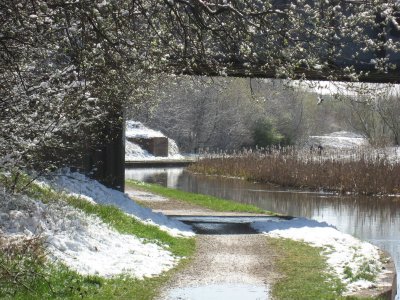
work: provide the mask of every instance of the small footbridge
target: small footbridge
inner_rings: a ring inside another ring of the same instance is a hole
[[[197,234],[258,234],[258,231],[251,227],[251,223],[255,222],[280,221],[293,219],[292,217],[286,216],[277,216],[255,215],[248,215],[237,215],[233,216],[221,215],[169,215],[169,217],[180,221],[191,226]]]

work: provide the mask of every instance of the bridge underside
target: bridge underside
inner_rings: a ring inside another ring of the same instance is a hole
[[[191,69],[190,71],[185,71],[181,73],[185,75],[220,76],[239,77],[243,77],[277,79],[287,79],[287,76],[278,76],[277,70],[266,70],[261,64],[258,68],[254,68],[250,69],[237,66],[230,67],[225,69],[223,74],[222,74],[209,66],[205,66]],[[400,84],[400,64],[398,64],[393,69],[386,72],[382,72],[375,70],[373,66],[358,67],[354,68],[356,73],[364,72],[365,74],[359,77],[356,82],[374,83],[393,84]],[[314,81],[329,81],[350,82],[354,82],[354,78],[339,72],[335,72],[336,69],[330,69],[325,75],[323,71],[316,70],[304,69],[298,68],[300,69],[295,70],[290,79],[298,80],[304,79]],[[331,76],[333,73],[334,77]]]

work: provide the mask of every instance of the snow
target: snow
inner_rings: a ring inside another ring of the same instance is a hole
[[[351,149],[369,145],[368,144],[368,141],[362,136],[355,133],[344,131],[340,131],[338,132],[334,132],[326,135],[320,136],[309,136],[308,144],[316,146],[320,145],[325,148],[338,149]]]
[[[156,226],[174,236],[193,236],[194,234],[190,226],[176,220],[171,219],[160,213],[154,213],[151,209],[143,207],[134,202],[128,195],[116,190],[108,188],[97,181],[89,178],[84,175],[77,172],[71,172],[67,170],[62,170],[50,181],[45,181],[53,188],[82,198],[98,204],[108,205],[112,205],[117,207],[131,216],[147,224]]]
[[[148,128],[141,123],[136,121],[128,120],[126,122],[126,128],[125,135],[126,137],[137,138],[143,138],[162,137],[166,137],[160,131],[156,131]]]
[[[299,81],[295,80],[288,83],[297,88],[303,89],[307,91],[314,92],[320,95],[327,95],[332,96],[336,95],[347,96],[352,96],[367,95],[371,93],[386,92],[390,95],[395,95],[399,93],[400,89],[400,85],[396,84],[390,86],[386,84],[376,83],[347,82],[343,82],[313,81],[303,80]]]
[[[47,204],[19,195],[12,196],[2,192],[0,196],[0,235],[12,239],[39,235],[45,238],[45,243],[51,259],[62,263],[74,270],[85,275],[97,275],[105,277],[110,277],[122,274],[126,274],[140,279],[157,275],[174,267],[180,259],[173,256],[164,246],[140,239],[132,235],[120,234],[106,224],[96,216],[89,215],[60,201]],[[131,216],[147,224],[154,225],[174,236],[194,236],[190,227],[176,220],[170,219],[159,213],[154,213],[150,209],[139,206],[124,193],[108,188],[96,181],[76,172],[71,172],[67,169],[59,171],[52,180],[42,179],[34,182],[44,187],[51,187],[59,191],[75,196],[92,203],[113,205],[121,209]],[[140,192],[131,192],[136,196],[146,197],[151,196]]]
[[[183,156],[179,154],[179,149],[176,143],[173,139],[168,138],[168,157],[171,158],[178,159],[183,157]]]
[[[375,149],[371,149],[371,155],[374,155],[375,157],[386,158],[387,160],[388,161],[393,164],[400,163],[400,148],[399,146],[396,146],[392,147],[388,147]]]
[[[152,160],[178,160],[184,158],[179,152],[179,149],[174,140],[168,138],[168,157],[163,157],[155,156],[151,154],[147,151],[143,149],[138,145],[126,139],[125,144],[125,160],[128,161]]]
[[[169,199],[162,196],[157,195],[147,192],[136,190],[130,190],[126,193],[131,197],[137,199],[140,201],[144,201],[161,202],[167,202]]]
[[[184,157],[179,153],[179,149],[176,143],[173,139],[168,138],[168,157],[157,157],[151,154],[147,151],[143,149],[138,145],[126,139],[125,144],[125,160],[129,161],[146,160],[182,159]],[[145,138],[162,137],[166,137],[163,133],[149,128],[145,126],[141,123],[136,121],[128,120],[126,124],[125,134],[126,138]]]
[[[377,148],[370,146],[366,138],[361,135],[351,132],[343,131],[340,131],[321,136],[310,136],[306,144],[307,148],[306,151],[312,145],[317,152],[317,146],[321,145],[324,149],[322,157],[329,158],[355,160],[362,158],[375,161],[379,158],[385,158],[385,160],[393,164],[400,163],[400,147],[398,146]],[[336,151],[333,153],[325,150],[331,150]],[[334,156],[329,156],[334,153]]]
[[[327,135],[327,136],[334,137],[340,137],[353,138],[357,139],[364,138],[362,135],[352,132],[346,131],[340,131],[336,132],[333,132]]]
[[[152,155],[147,151],[143,149],[138,145],[128,140],[126,140],[125,143],[125,159],[127,160],[131,160],[150,159],[156,157]]]
[[[355,280],[353,281],[346,277],[345,273],[345,269],[351,268],[352,274],[359,274],[367,264],[370,269],[372,274],[379,276],[383,276],[383,266],[380,257],[380,252],[378,248],[370,243],[364,242],[350,235],[341,232],[324,222],[320,222],[303,218],[296,218],[291,220],[259,222],[255,222],[251,225],[254,229],[271,237],[280,238],[286,238],[307,243],[314,247],[320,247],[324,250],[322,252],[327,258],[327,262],[333,272],[337,276],[346,284],[349,293],[362,289],[375,287],[376,283],[362,279]]]
[[[0,234],[9,239],[27,238],[39,235],[45,239],[45,244],[51,260],[63,263],[72,269],[83,275],[96,275],[106,277],[111,277],[116,275],[125,274],[138,278],[154,276],[170,269],[176,265],[179,259],[173,256],[170,252],[155,244],[138,238],[131,235],[121,234],[112,229],[97,217],[87,215],[79,210],[60,202],[51,203],[47,205],[24,196],[11,196],[1,192],[0,199]]]

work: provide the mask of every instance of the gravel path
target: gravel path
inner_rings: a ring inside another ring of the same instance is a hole
[[[226,234],[222,232],[218,234],[197,234],[196,239],[196,252],[195,256],[185,269],[174,275],[164,288],[158,299],[196,299],[193,295],[189,297],[172,295],[173,291],[189,287],[214,286],[224,286],[229,285],[233,287],[242,286],[248,289],[261,288],[265,291],[265,295],[261,298],[253,294],[255,298],[245,298],[249,299],[269,299],[267,292],[269,288],[280,276],[275,270],[274,265],[276,255],[268,244],[267,238],[259,234]],[[153,198],[147,193],[142,194],[127,188],[126,192],[134,199],[156,211],[169,215],[202,215],[206,216],[219,215],[244,215],[241,213],[222,213],[178,201],[167,199]],[[214,299],[231,299],[232,295],[224,297],[220,294]]]
[[[270,286],[278,276],[275,272],[273,264],[274,256],[269,250],[266,240],[263,236],[254,234],[243,234],[239,235],[199,235],[197,238],[197,250],[195,258],[187,268],[172,278],[161,295],[159,299],[180,299],[169,296],[172,290],[190,286],[202,286],[219,284],[223,286],[227,284],[238,285],[244,284],[251,287],[261,287],[268,291]],[[266,294],[264,299],[269,299]]]

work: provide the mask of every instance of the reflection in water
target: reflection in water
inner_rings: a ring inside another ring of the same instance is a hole
[[[135,179],[159,183],[163,185],[191,192],[213,195],[219,197],[255,205],[264,209],[288,215],[310,218],[319,221],[324,221],[337,227],[340,231],[345,232],[372,243],[389,252],[394,259],[399,272],[400,269],[400,198],[396,197],[387,198],[383,197],[339,196],[324,193],[287,191],[275,188],[269,185],[253,183],[238,179],[211,176],[195,175],[185,172],[181,167],[166,171],[153,169],[151,176],[149,169],[138,169],[133,172],[127,169],[126,178],[133,178],[134,174],[147,174],[141,177],[136,177]],[[400,280],[400,275],[398,271],[398,277]]]
[[[167,297],[168,300],[190,299],[191,300],[201,300],[205,299],[212,300],[231,300],[254,299],[264,300],[268,299],[268,288],[264,286],[251,285],[247,284],[239,284],[215,284],[195,286],[191,286],[184,288],[172,289]]]
[[[125,179],[133,179],[146,182],[153,183],[158,183],[165,186],[169,187],[174,188],[178,185],[178,180],[184,169],[182,168],[138,168],[134,169],[125,169]]]

